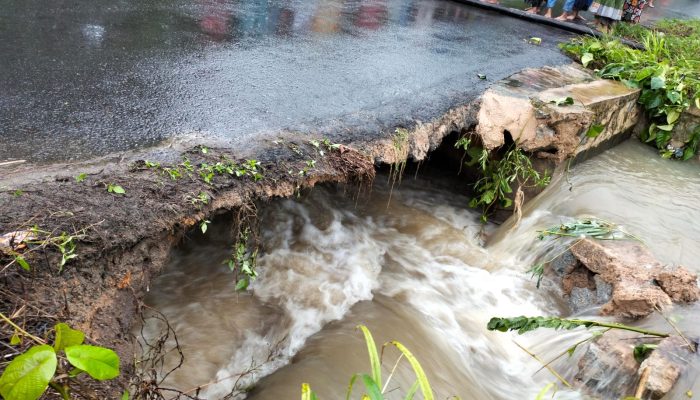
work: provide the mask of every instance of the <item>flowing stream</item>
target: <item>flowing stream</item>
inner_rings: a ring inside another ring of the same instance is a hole
[[[425,369],[438,399],[530,399],[555,378],[515,344],[519,344],[549,360],[589,333],[583,330],[560,332],[542,331],[521,336],[487,331],[485,326],[492,316],[545,315],[571,315],[557,288],[545,281],[539,290],[526,271],[545,248],[535,231],[575,216],[592,215],[616,222],[640,237],[663,263],[681,264],[699,273],[700,210],[697,205],[700,182],[697,163],[670,162],[657,157],[653,150],[631,140],[570,170],[569,181],[558,179],[526,207],[520,225],[480,226],[478,213],[467,207],[466,183],[427,172],[408,177],[391,193],[385,176],[379,176],[372,188],[319,186],[299,199],[275,200],[260,209],[264,250],[258,266],[260,276],[246,293],[235,293],[232,275],[222,263],[230,251],[229,224],[221,218],[214,221],[206,235],[194,233],[175,251],[165,273],[156,280],[145,302],[165,314],[176,333],[185,358],[184,366],[172,373],[164,383],[184,391],[203,385],[200,397],[222,399],[237,385],[249,399],[299,399],[301,382],[308,382],[322,399],[344,399],[348,381],[355,372],[369,373],[369,362],[358,324],[369,326],[378,344],[397,339],[414,353]],[[679,328],[692,337],[700,336],[700,306],[676,307],[670,311]],[[402,364],[388,385],[389,399],[400,399],[415,379],[408,364]],[[697,378],[700,362],[696,359],[668,399],[682,398],[688,389],[700,394]],[[582,351],[552,365],[569,380],[576,372],[576,361]],[[663,331],[671,330],[661,317],[653,316],[637,324]],[[388,376],[399,353],[389,348],[384,353],[384,377]],[[556,399],[589,398],[578,391],[559,389]],[[144,326],[145,337],[156,337],[161,325],[152,321]],[[171,366],[178,362],[174,352],[166,362]],[[582,316],[595,316],[595,310],[587,310]]]

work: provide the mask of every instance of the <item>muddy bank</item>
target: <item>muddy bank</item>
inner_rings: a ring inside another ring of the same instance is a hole
[[[376,165],[399,164],[407,160],[422,161],[442,143],[448,136],[452,139],[468,133],[479,134],[478,127],[482,120],[482,100],[451,109],[441,117],[379,134],[373,139],[354,140],[349,136],[344,144],[336,144],[317,136],[291,133],[268,138],[253,150],[187,143],[172,143],[165,147],[114,156],[81,164],[47,166],[37,169],[31,165],[4,166],[5,173],[2,179],[0,233],[25,232],[36,226],[46,247],[31,252],[15,247],[11,236],[2,258],[2,313],[26,319],[26,327],[41,337],[58,320],[67,322],[84,331],[93,342],[116,349],[122,357],[122,381],[114,384],[115,394],[133,372],[132,339],[128,333],[152,279],[159,274],[172,248],[188,230],[218,213],[234,210],[253,202],[289,196],[323,182],[348,182],[371,183]],[[61,256],[55,243],[65,233],[76,247],[62,267]],[[553,143],[541,140],[529,150],[534,158],[539,151],[552,147]],[[24,271],[13,257],[19,254],[26,258],[30,271]],[[580,129],[597,120],[583,104],[578,107],[589,117]],[[569,143],[584,132],[569,128],[565,142]],[[549,81],[542,91],[568,85]],[[552,130],[549,137],[561,143],[562,133]],[[26,304],[38,312],[16,314]],[[3,330],[4,341],[13,333]],[[502,138],[511,135],[503,129]]]

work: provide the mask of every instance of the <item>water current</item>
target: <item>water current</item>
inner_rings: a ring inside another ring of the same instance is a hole
[[[231,274],[221,262],[228,257],[230,224],[223,218],[215,220],[206,234],[192,233],[174,253],[165,273],[155,281],[146,302],[166,315],[177,334],[185,359],[184,366],[172,373],[164,383],[184,391],[204,385],[200,397],[222,399],[237,386],[246,390],[237,397],[253,399],[299,399],[301,382],[308,382],[323,400],[344,398],[349,378],[356,372],[369,372],[369,363],[358,323],[370,327],[378,343],[396,339],[412,350],[425,369],[438,399],[530,399],[555,378],[515,344],[520,344],[548,360],[588,334],[582,330],[560,333],[543,331],[521,336],[487,331],[486,325],[491,316],[545,315],[571,315],[557,288],[545,281],[540,289],[526,272],[547,244],[536,239],[536,231],[575,216],[594,215],[618,223],[641,238],[663,263],[681,264],[699,273],[700,210],[697,205],[700,182],[697,163],[681,163],[662,160],[651,149],[632,140],[571,169],[568,180],[556,179],[543,193],[527,205],[520,225],[480,226],[478,212],[467,207],[467,183],[428,172],[406,177],[391,195],[386,176],[379,176],[371,189],[348,186],[320,186],[295,199],[275,200],[261,207],[263,252],[258,265],[260,276],[246,293],[235,293]],[[668,312],[688,336],[700,336],[700,306],[676,307]],[[415,380],[408,366],[399,367],[389,386],[389,399],[399,398]],[[683,398],[688,389],[700,394],[697,359],[668,398]],[[551,364],[569,380],[576,372],[577,351],[572,359]],[[660,316],[652,316],[635,324],[665,331],[671,329]],[[399,353],[387,348],[384,357],[384,375],[388,375]],[[559,389],[556,399],[588,398],[589,394]],[[160,324],[148,323],[144,328],[147,337],[156,337]],[[586,310],[581,316],[596,317],[596,310]],[[174,352],[167,364],[178,362]]]

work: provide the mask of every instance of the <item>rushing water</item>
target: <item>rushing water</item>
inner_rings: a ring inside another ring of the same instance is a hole
[[[413,351],[424,367],[439,399],[455,395],[463,399],[529,399],[555,378],[515,345],[514,340],[548,360],[587,334],[578,330],[561,335],[548,332],[520,336],[486,331],[486,322],[493,316],[542,315],[568,315],[568,310],[551,284],[538,289],[525,271],[543,249],[534,231],[570,217],[593,215],[620,223],[643,239],[664,263],[683,264],[698,273],[700,218],[695,195],[700,192],[698,164],[659,160],[652,150],[632,141],[572,169],[569,183],[561,178],[528,206],[519,226],[485,227],[490,243],[484,248],[478,214],[466,207],[468,199],[455,188],[466,184],[428,174],[405,180],[389,199],[388,185],[379,177],[372,190],[329,186],[316,188],[300,199],[273,201],[262,209],[264,253],[259,262],[260,276],[247,293],[234,293],[232,277],[221,261],[227,258],[229,242],[227,221],[216,220],[205,238],[196,233],[176,251],[165,274],[156,281],[146,302],[165,314],[176,331],[186,358],[184,367],[171,374],[165,384],[184,390],[206,384],[201,396],[213,399],[223,398],[236,385],[252,388],[247,395],[250,399],[298,399],[302,382],[309,382],[322,399],[343,399],[348,381],[355,372],[369,372],[369,363],[361,335],[354,326],[365,323],[373,332],[378,344],[395,338]],[[679,327],[692,336],[700,336],[700,306],[674,308]],[[689,389],[700,392],[696,379],[698,362],[694,362],[671,398],[678,398]],[[415,379],[407,365],[399,368],[389,387],[407,389]],[[577,356],[552,365],[570,379],[575,373]],[[668,330],[662,318],[652,316],[640,325]],[[387,376],[398,354],[387,349],[384,366]],[[578,392],[559,390],[557,398],[583,398]],[[156,335],[158,323],[146,324],[147,337]],[[239,379],[237,375],[252,368],[256,371]],[[388,398],[400,398],[401,390],[395,390]]]

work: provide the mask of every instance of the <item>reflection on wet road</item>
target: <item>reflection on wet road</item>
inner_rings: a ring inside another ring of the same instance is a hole
[[[502,78],[525,67],[568,62],[555,45],[566,37],[562,33],[446,1],[422,0],[185,0],[123,1],[90,0],[44,2],[0,0],[0,160],[23,158],[37,162],[79,159],[147,146],[174,135],[199,133],[229,140],[239,145],[262,133],[286,130],[320,131],[329,136],[345,133],[371,134],[419,119],[435,117],[451,107],[469,100],[489,84],[476,78],[476,73],[486,73],[490,80]],[[534,36],[544,37],[543,46],[527,45],[524,39]]]

